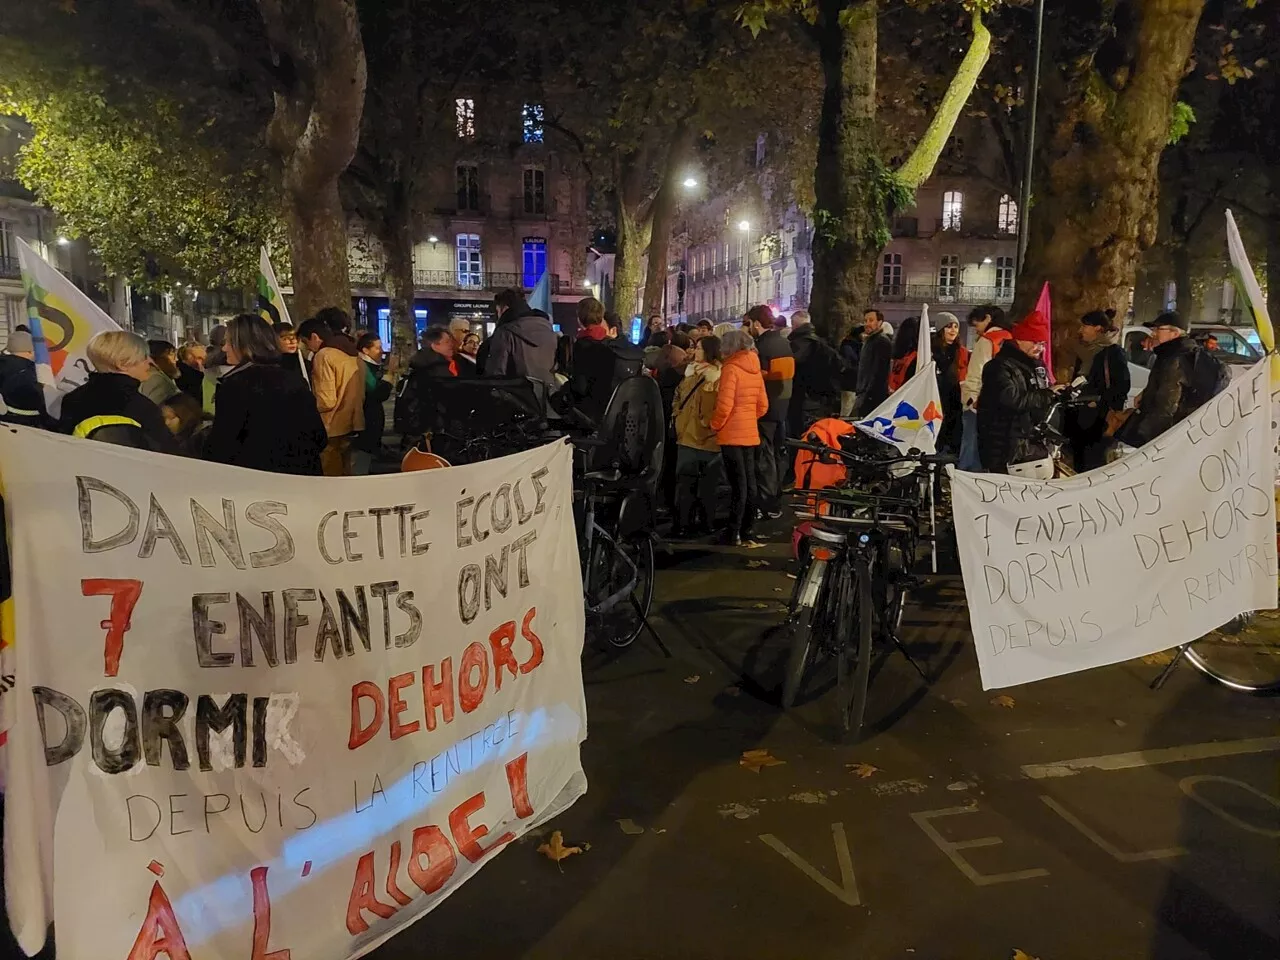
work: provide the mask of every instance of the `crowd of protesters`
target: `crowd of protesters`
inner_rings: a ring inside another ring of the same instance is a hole
[[[676,538],[717,534],[730,545],[750,540],[760,519],[780,516],[792,458],[785,444],[825,417],[866,417],[916,373],[920,318],[908,317],[894,330],[874,308],[835,346],[819,333],[805,309],[785,319],[763,305],[749,308],[739,324],[683,323],[669,329],[661,317],[651,317],[638,345],[620,335],[620,321],[592,297],[578,302],[575,335],[563,336],[546,313],[531,307],[521,290],[509,289],[495,296],[496,327],[484,341],[466,319],[424,330],[403,375],[375,332],[355,330],[346,311],[330,306],[295,327],[246,313],[211,331],[208,345],[144,339],[127,331],[100,332],[86,347],[92,371],[85,383],[63,396],[58,417],[50,416],[36,372],[32,335],[20,326],[0,356],[0,393],[5,421],[244,467],[295,475],[362,476],[384,462],[385,406],[395,392],[397,431],[412,434],[414,417],[439,380],[480,377],[538,381],[559,413],[573,412],[579,423],[600,424],[619,383],[643,374],[656,379],[669,434],[661,488]],[[933,351],[943,414],[938,449],[956,454],[960,469],[1002,473],[1034,452],[1037,428],[1056,396],[1042,358],[1051,332],[1039,312],[1012,323],[999,306],[976,307],[968,317],[972,347],[965,347],[959,317],[942,311],[934,316]],[[1225,367],[1187,336],[1188,324],[1171,312],[1152,323],[1153,359],[1148,387],[1128,411],[1129,364],[1112,311],[1095,311],[1082,318],[1073,379],[1082,378],[1088,401],[1074,406],[1065,426],[1077,471],[1102,466],[1118,442],[1137,446],[1160,434],[1225,386]],[[718,516],[719,488],[728,482],[728,517]]]

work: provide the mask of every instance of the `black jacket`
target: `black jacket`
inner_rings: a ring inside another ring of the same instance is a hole
[[[159,407],[139,393],[139,381],[126,374],[116,373],[92,372],[86,382],[63,397],[58,428],[62,433],[73,434],[77,427],[96,417],[123,417],[135,421],[140,427],[149,448],[158,452],[178,453],[178,446],[164,419]]]
[[[842,370],[840,382],[841,391],[856,392],[862,341],[861,326],[853,330],[842,340],[839,351],[842,363]]]
[[[1075,417],[1077,429],[1089,430],[1093,424],[1105,422],[1106,412],[1124,410],[1132,382],[1126,352],[1118,343],[1101,347],[1093,356],[1086,375],[1087,385],[1084,392],[1089,396],[1098,398],[1097,406],[1081,408]],[[1084,365],[1082,359],[1077,359],[1073,372],[1072,382],[1080,376]]]
[[[215,418],[205,446],[204,459],[227,464],[276,473],[298,475],[320,475],[320,453],[327,441],[326,429],[316,407],[314,398],[301,379],[274,363],[244,362],[225,374],[218,383],[215,401]]]
[[[769,404],[767,412],[759,420],[786,423],[795,374],[795,360],[790,342],[779,330],[771,329],[762,333],[756,340],[756,346]]]
[[[789,339],[795,360],[795,375],[789,407],[789,436],[797,437],[811,423],[838,410],[838,395],[841,389],[842,361],[835,348],[820,336],[810,322],[796,328]]]
[[[531,312],[511,317],[509,311],[499,323],[494,333],[481,347],[488,348],[480,365],[482,375],[488,377],[528,377],[544,381],[552,391],[557,385],[554,374],[558,337],[548,319],[540,313]]]
[[[381,452],[386,419],[384,402],[391,396],[392,384],[387,380],[382,378],[380,369],[361,356],[362,370],[366,375],[366,387],[363,408],[365,427],[353,440],[352,448],[376,455]],[[373,374],[373,387],[369,386],[369,371]]]
[[[203,405],[203,388],[204,372],[179,361],[178,366],[178,374],[176,381],[179,390],[189,396],[199,404]]]
[[[571,358],[571,366],[568,387],[575,408],[596,423],[600,422],[617,385],[627,378],[639,375],[644,367],[644,349],[622,338],[595,340],[583,336],[574,343]]]
[[[38,380],[34,360],[9,354],[0,354],[0,393],[8,412],[0,417],[4,422],[53,430],[55,422],[47,413],[43,388]]]
[[[1039,452],[1031,448],[1029,441],[1035,429],[1043,419],[1053,402],[1054,396],[1048,385],[1047,375],[1041,363],[1023,353],[1014,340],[1006,340],[994,358],[983,367],[982,386],[978,403],[977,436],[979,456],[984,470],[993,473],[1007,473],[1009,463],[1030,459]]]
[[[1152,352],[1153,358],[1148,382],[1139,398],[1137,411],[1123,427],[1119,435],[1123,442],[1132,446],[1141,446],[1165,432],[1192,412],[1194,405],[1187,390],[1196,353],[1200,349],[1190,337],[1184,336],[1157,345]]]
[[[310,391],[309,368],[301,350],[291,354],[287,353],[281,353],[278,362],[280,367]]]
[[[397,432],[412,437],[439,429],[439,415],[431,395],[430,380],[455,377],[447,358],[426,346],[418,351],[410,361],[408,374],[404,378],[395,404],[394,423]],[[454,359],[454,369],[460,369],[463,361]]]
[[[859,355],[857,382],[857,412],[861,417],[869,414],[889,396],[888,381],[892,355],[892,338],[882,329],[864,339]]]

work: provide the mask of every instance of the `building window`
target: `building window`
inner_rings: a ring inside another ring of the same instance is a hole
[[[546,210],[545,187],[545,171],[539,167],[525,167],[523,173],[523,209],[526,214],[544,214]]]
[[[544,237],[524,237],[522,249],[523,253],[522,284],[525,289],[531,289],[536,285],[546,269],[546,261],[547,243]]]
[[[995,283],[997,294],[1003,297],[1011,297],[1014,289],[1015,261],[1013,257],[1008,256],[996,257],[995,265]]]
[[[798,273],[797,288],[797,296],[801,303],[806,303],[808,298],[808,273],[807,268],[801,268]]]
[[[1008,234],[1017,234],[1019,227],[1019,212],[1017,203],[1010,195],[1003,195],[1000,201],[998,220],[998,228],[1000,232]]]
[[[15,234],[12,221],[0,219],[0,260],[7,261],[18,258],[14,241]]]
[[[957,295],[960,279],[959,255],[943,255],[940,262],[938,284],[939,288],[938,293],[940,298],[953,299]]]
[[[903,268],[902,263],[902,255],[897,253],[888,253],[883,256],[882,273],[882,297],[896,296],[901,294]]]
[[[717,291],[713,288],[711,291],[711,309],[713,313],[718,309],[717,304]]]
[[[474,100],[470,98],[457,98],[455,102],[456,108],[456,134],[461,139],[470,139],[475,137],[475,107]]]
[[[961,230],[963,210],[963,194],[959,191],[946,191],[943,196],[942,217],[941,229],[945,231],[956,231]]]
[[[774,293],[773,298],[776,305],[782,306],[782,275],[781,271],[775,271],[774,276]]]
[[[1169,281],[1166,285],[1164,299],[1164,311],[1176,311],[1178,304],[1178,293],[1176,281]]]
[[[542,103],[527,103],[523,105],[522,115],[523,143],[542,143],[544,138],[544,109]]]
[[[483,275],[480,236],[475,234],[460,234],[456,236],[458,284],[460,288],[483,288]]]
[[[459,164],[456,168],[456,208],[461,211],[478,211],[480,207],[479,202],[479,174],[478,165],[472,164]]]

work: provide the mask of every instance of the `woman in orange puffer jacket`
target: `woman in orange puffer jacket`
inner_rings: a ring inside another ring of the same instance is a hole
[[[736,545],[749,538],[757,507],[756,458],[760,440],[757,422],[768,410],[768,401],[758,356],[750,335],[740,329],[726,332],[721,341],[722,367],[717,401],[710,425],[716,432],[732,494],[729,525],[724,535],[724,543]]]

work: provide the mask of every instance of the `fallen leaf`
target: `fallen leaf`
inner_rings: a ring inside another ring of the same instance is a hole
[[[1015,949],[1010,960],[1038,960],[1038,958],[1032,956],[1019,949]]]
[[[700,675],[692,675],[683,679],[686,684],[692,684],[697,683],[700,679]]]
[[[959,699],[952,699],[948,701],[953,707],[962,708],[967,707],[967,702],[963,700]]]
[[[845,765],[849,772],[860,778],[869,778],[880,769],[868,763],[857,762],[859,763],[849,763]]]
[[[768,566],[768,560],[756,559],[747,561],[746,566],[751,569],[755,569]]]
[[[561,831],[557,830],[553,832],[549,840],[538,847],[537,851],[553,861],[559,863],[571,855],[583,853],[583,848],[579,846],[565,846]]]
[[[760,748],[743,752],[739,762],[741,766],[757,773],[764,767],[770,767],[784,764],[785,762],[772,756],[767,749]]]
[[[1174,655],[1173,650],[1165,650],[1141,658],[1143,663],[1149,665],[1167,665],[1172,662]]]
[[[752,605],[754,609],[768,609],[769,605],[766,603],[761,602],[757,602]]]
[[[630,836],[641,835],[645,832],[644,828],[639,826],[631,818],[625,818],[616,821],[623,833]]]
[[[1008,708],[1013,708],[1015,704],[1015,699],[1007,695],[999,695],[990,700],[990,705]]]

